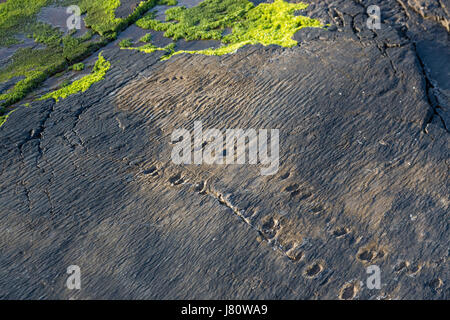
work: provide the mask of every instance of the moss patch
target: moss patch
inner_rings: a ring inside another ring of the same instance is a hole
[[[45,6],[52,2],[49,0],[9,0],[3,3],[0,3],[0,47],[12,45],[21,42],[14,36],[19,33],[24,33],[29,30],[33,22],[32,18]]]
[[[121,40],[119,44],[120,47],[123,48],[127,48],[132,46],[133,44],[132,40],[128,38]]]
[[[163,57],[163,59],[171,58],[170,56],[183,53],[211,55],[222,55],[231,53],[248,44],[277,45],[285,47],[291,47],[297,45],[297,41],[292,39],[295,33],[304,27],[324,27],[319,21],[308,17],[295,15],[295,11],[307,9],[308,3],[291,3],[281,0],[276,0],[272,3],[263,3],[256,6],[246,0],[205,0],[197,6],[192,8],[179,7],[171,8],[166,11],[167,22],[156,21],[153,14],[146,15],[136,23],[139,27],[161,31],[165,31],[165,36],[177,40],[181,38],[188,40],[220,40],[223,45],[219,48],[194,51],[174,51],[168,56]],[[164,48],[153,47],[149,51],[150,44],[143,47],[131,48],[137,50],[150,53]],[[224,36],[223,34],[226,28],[232,28],[232,33]]]
[[[109,32],[113,32],[119,25],[123,19],[117,18],[115,16],[115,11],[120,5],[120,0],[83,0],[78,3],[82,12],[82,13],[86,13],[86,17],[84,20],[86,26],[90,27],[96,32],[101,35],[103,35]]]
[[[165,31],[165,36],[176,40],[183,38],[186,40],[204,40],[208,39],[221,40],[224,29],[230,27],[244,16],[254,5],[246,0],[207,0],[192,8],[178,7],[171,8],[166,11],[166,20],[170,22],[163,23],[154,19],[154,14],[149,14],[137,21],[137,25],[142,28],[151,29],[158,31]]]
[[[77,0],[82,13],[86,13],[86,17],[84,20],[85,24],[97,33],[108,38],[113,39],[117,36],[117,33],[121,31],[138,19],[149,10],[158,5],[174,5],[178,3],[173,0],[142,0],[132,14],[126,18],[115,18],[115,11],[121,4],[120,0]]]
[[[317,20],[302,16],[295,16],[295,11],[306,9],[310,5],[303,3],[289,3],[282,0],[275,0],[273,3],[261,4],[247,12],[244,20],[237,22],[233,27],[233,32],[223,38],[223,42],[233,44],[252,42],[259,43],[265,45],[274,44],[285,47],[291,47],[297,45],[297,41],[293,40],[292,38],[296,32],[305,27],[322,27],[321,23]]]
[[[152,37],[151,33],[147,33],[147,34],[140,38],[139,41],[142,42],[147,43],[151,43]]]
[[[44,49],[36,49],[26,48],[18,50],[7,65],[0,67],[0,83],[18,77],[24,78],[6,92],[0,95],[0,108],[8,107],[18,102],[49,77],[64,71],[72,65],[84,59],[114,39],[118,33],[137,20],[150,9],[160,3],[166,2],[162,0],[152,0],[142,1],[129,17],[121,19],[116,18],[114,14],[115,8],[121,4],[119,0],[8,0],[0,5],[0,46],[8,45],[20,42],[14,37],[19,34],[25,34],[36,41],[45,45]],[[62,5],[77,4],[86,15],[85,23],[93,28],[80,38],[75,38],[72,33],[65,35],[58,29],[47,24],[36,21],[36,15],[44,7],[52,4]],[[90,41],[95,32],[102,35],[101,39],[95,42]]]
[[[6,114],[0,115],[0,127],[4,124],[10,115],[13,111],[10,112]]]
[[[25,78],[17,82],[16,85],[5,93],[0,94],[0,101],[3,107],[9,106],[23,98],[30,91],[35,88],[47,78],[49,74],[55,74],[63,70],[66,66],[66,62],[62,55],[55,54],[55,50],[52,48],[48,48],[36,50],[29,48],[25,48],[17,51],[13,57],[12,62],[0,71],[0,82],[3,82],[15,77],[25,77]]]
[[[80,71],[84,70],[85,66],[84,63],[77,63],[75,64],[70,68],[75,71]]]
[[[49,98],[53,98],[57,102],[61,99],[65,99],[71,95],[80,92],[84,92],[88,89],[95,83],[103,79],[104,79],[106,73],[110,68],[110,64],[100,53],[91,74],[88,75],[65,86],[58,90],[49,93],[41,97],[39,100],[44,100]]]

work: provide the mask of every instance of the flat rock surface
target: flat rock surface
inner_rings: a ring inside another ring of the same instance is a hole
[[[102,55],[113,64],[105,79],[93,85],[89,90],[56,103],[49,99],[16,109],[0,129],[0,297],[4,299],[42,298],[65,299],[180,299],[449,299],[449,122],[448,85],[449,37],[442,21],[448,21],[446,0],[427,15],[419,14],[414,1],[370,1],[380,6],[384,16],[381,30],[370,31],[365,25],[367,8],[357,1],[314,1],[305,13],[333,26],[329,30],[303,29],[294,36],[300,44],[293,48],[246,46],[234,54],[219,57],[181,54],[160,62],[161,53],[145,54],[108,45]],[[183,128],[192,132],[194,121],[202,121],[204,129],[280,129],[280,170],[273,176],[261,176],[261,165],[175,165],[171,160],[173,130]],[[70,291],[65,286],[69,264],[81,267],[82,290]],[[381,271],[381,289],[368,289],[366,267],[377,264]]]

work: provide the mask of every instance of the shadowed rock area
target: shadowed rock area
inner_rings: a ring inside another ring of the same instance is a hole
[[[233,54],[220,57],[182,54],[161,62],[162,53],[147,54],[121,49],[113,43],[103,49],[103,55],[112,65],[105,78],[87,91],[57,102],[48,100],[17,108],[0,129],[0,276],[0,297],[4,299],[44,298],[51,299],[449,299],[449,293],[449,96],[449,45],[447,0],[419,9],[416,1],[317,1],[312,1],[305,14],[332,25],[329,29],[303,29],[294,36],[300,45],[292,48],[247,46]],[[171,160],[173,130],[183,128],[192,132],[195,121],[202,121],[204,129],[280,129],[280,170],[273,176],[260,175],[261,165],[175,165]],[[381,30],[370,31],[366,26],[366,6],[378,3],[384,16]],[[65,286],[69,264],[81,267],[82,291],[69,291]],[[377,265],[381,271],[381,290],[366,288],[366,266]]]

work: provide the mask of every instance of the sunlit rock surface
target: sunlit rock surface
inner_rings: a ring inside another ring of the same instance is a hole
[[[178,55],[165,62],[159,60],[163,53],[147,54],[121,49],[114,42],[103,49],[103,55],[112,65],[104,80],[93,85],[89,90],[60,101],[47,100],[16,109],[0,129],[0,253],[0,298],[7,298],[226,299],[449,299],[449,208],[449,102],[449,77],[448,6],[441,0],[439,6],[418,8],[416,1],[370,1],[380,6],[383,13],[382,29],[373,32],[366,27],[366,6],[358,1],[317,1],[312,1],[305,14],[332,25],[329,30],[303,29],[294,36],[300,45],[292,48],[246,46],[230,56],[212,57],[197,55]],[[202,121],[204,128],[231,129],[235,128],[280,129],[280,164],[278,174],[262,177],[259,165],[173,165],[171,135],[176,128],[193,129],[194,121]],[[82,291],[69,291],[66,287],[68,265],[81,267]],[[381,271],[381,289],[368,290],[366,266],[377,265]]]

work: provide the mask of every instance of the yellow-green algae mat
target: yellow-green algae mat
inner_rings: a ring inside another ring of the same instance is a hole
[[[57,103],[60,99],[64,99],[76,93],[80,92],[84,92],[90,88],[93,84],[103,79],[104,79],[106,72],[110,69],[111,65],[102,55],[100,52],[98,58],[90,74],[85,76],[80,79],[74,81],[68,85],[63,87],[59,89],[48,93],[37,99],[38,101],[53,98]],[[4,124],[9,116],[14,110],[13,110],[8,113],[4,115],[0,116],[0,127]]]
[[[73,94],[80,92],[84,92],[88,89],[95,83],[103,79],[104,79],[106,73],[110,68],[111,64],[100,53],[97,60],[91,73],[78,80],[77,80],[66,86],[58,90],[46,94],[37,100],[44,100],[49,98],[53,98],[57,103],[60,99],[64,99]]]
[[[153,19],[152,13],[137,21],[137,26],[158,31],[165,31],[165,36],[175,40],[182,38],[189,40],[205,40],[212,39],[222,41],[222,46],[218,48],[193,51],[182,50],[174,51],[172,47],[159,48],[150,43],[139,47],[131,47],[122,49],[137,50],[147,53],[151,53],[155,51],[165,51],[169,52],[161,59],[165,60],[180,53],[211,55],[222,55],[235,52],[240,48],[246,45],[258,44],[267,45],[278,45],[284,47],[292,47],[298,44],[293,38],[296,32],[305,27],[325,27],[318,20],[299,15],[295,15],[296,11],[303,10],[310,5],[306,3],[291,3],[280,0],[276,0],[272,3],[263,3],[256,6],[246,0],[222,0],[220,4],[215,0],[205,0],[196,7],[191,8],[177,7],[166,10],[166,23]],[[227,6],[227,15],[223,15],[223,10],[216,7],[221,4]],[[218,12],[218,20],[212,21],[208,15]],[[222,36],[224,28],[232,28],[232,33]],[[237,5],[230,10],[230,5]],[[177,21],[176,23],[170,21]]]

